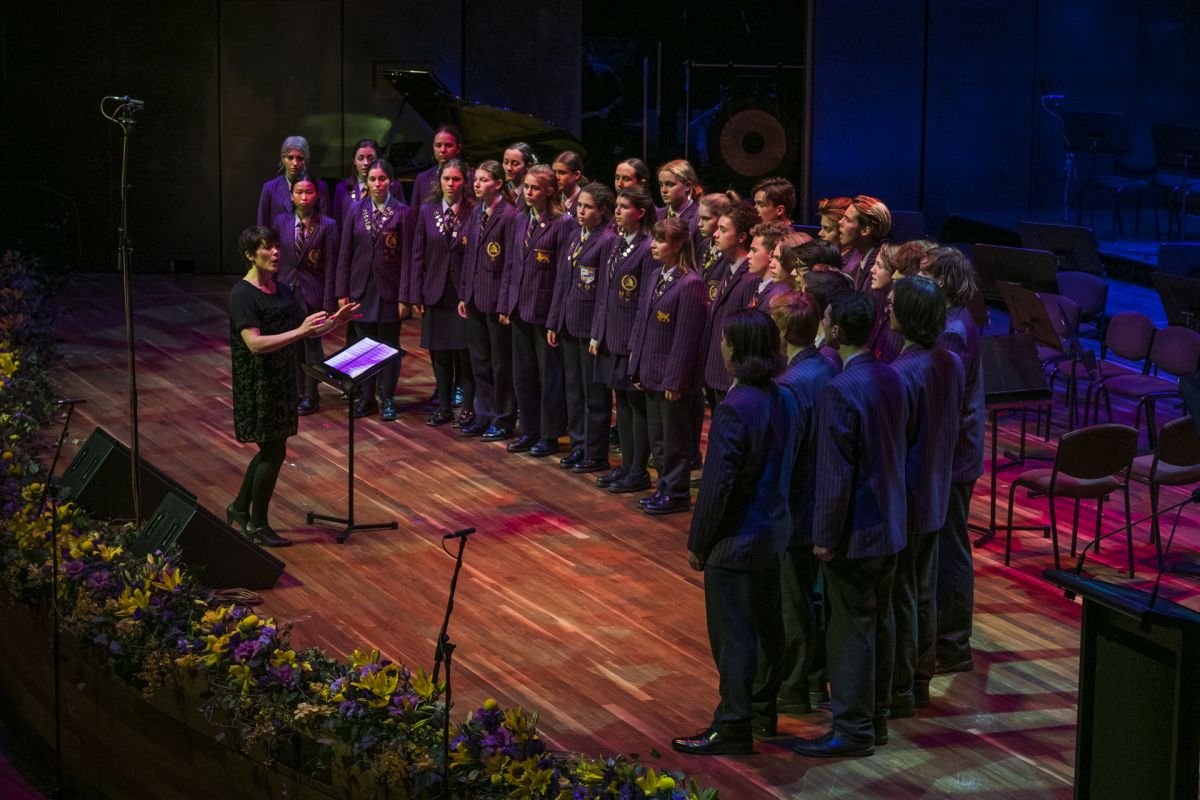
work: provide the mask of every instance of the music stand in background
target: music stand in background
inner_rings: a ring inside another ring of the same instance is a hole
[[[1200,175],[1198,164],[1200,157],[1200,127],[1159,123],[1151,125],[1151,132],[1154,143],[1157,168],[1179,169],[1179,175],[1158,175],[1159,185],[1171,189],[1179,198],[1180,232],[1179,237],[1182,242],[1186,237],[1187,203]],[[1174,214],[1174,203],[1168,215],[1168,238],[1171,237]]]
[[[980,289],[986,301],[997,302],[1004,300],[997,288],[998,283],[1016,284],[1035,291],[1055,292],[1057,288],[1056,260],[1053,254],[1047,251],[979,244],[972,248],[973,258],[980,281]]]
[[[1080,271],[1103,275],[1104,266],[1099,253],[1098,244],[1092,229],[1084,226],[1043,223],[1026,220],[1018,222],[1017,229],[1023,247],[1034,250],[1049,251],[1055,255],[1057,271]]]
[[[1200,277],[1200,244],[1182,243],[1161,243],[1159,247],[1156,272],[1186,277]]]
[[[348,503],[346,517],[307,512],[307,523],[311,524],[316,520],[332,522],[345,526],[336,538],[339,544],[344,543],[354,530],[397,529],[399,524],[394,520],[381,523],[355,523],[354,504],[355,491],[354,470],[354,426],[354,405],[362,384],[379,373],[382,369],[400,357],[400,351],[366,337],[340,350],[320,365],[302,365],[303,370],[310,376],[346,393],[350,400],[348,407]]]
[[[1152,283],[1158,294],[1166,315],[1168,324],[1185,326],[1194,330],[1200,330],[1200,278],[1184,277],[1156,272],[1151,274]]]
[[[1149,189],[1147,181],[1132,177],[1114,174],[1097,174],[1096,164],[1098,155],[1124,156],[1133,153],[1133,124],[1128,114],[1112,112],[1072,111],[1063,110],[1062,114],[1064,142],[1067,150],[1073,154],[1084,153],[1090,154],[1091,169],[1088,179],[1080,185],[1078,194],[1077,225],[1082,225],[1083,200],[1085,191],[1090,187],[1112,191],[1115,197],[1113,233],[1114,237],[1121,229],[1120,206],[1120,193],[1127,190],[1139,191]],[[1138,221],[1134,221],[1136,234]],[[1140,217],[1140,202],[1137,210]]]

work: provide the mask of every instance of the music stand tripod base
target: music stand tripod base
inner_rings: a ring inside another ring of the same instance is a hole
[[[302,364],[302,369],[309,375],[347,394],[349,398],[348,409],[348,489],[347,511],[345,517],[308,511],[306,517],[308,525],[318,520],[337,524],[344,526],[336,538],[337,544],[344,544],[354,531],[369,530],[398,529],[398,522],[394,520],[384,522],[360,523],[355,521],[354,436],[355,419],[354,415],[355,401],[359,393],[359,385],[372,375],[378,372],[378,368],[370,370],[359,379],[355,380],[329,370],[324,364],[325,369],[317,368],[307,364]]]

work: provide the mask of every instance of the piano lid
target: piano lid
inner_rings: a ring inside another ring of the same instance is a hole
[[[433,127],[443,123],[452,123],[461,131],[463,157],[471,164],[487,159],[499,159],[507,145],[517,141],[524,141],[531,145],[542,163],[548,163],[561,150],[574,150],[586,158],[586,151],[579,139],[569,132],[547,121],[529,114],[468,101],[454,95],[432,71],[418,69],[390,69],[384,71],[384,76],[422,118]]]

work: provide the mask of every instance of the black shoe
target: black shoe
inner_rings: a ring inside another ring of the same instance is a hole
[[[929,684],[914,684],[913,690],[914,700],[914,704],[916,708],[928,708],[930,704]]]
[[[397,419],[398,413],[394,405],[393,401],[391,398],[380,401],[380,420],[386,422],[391,422]]]
[[[651,487],[650,477],[648,473],[643,473],[636,475],[623,474],[619,479],[612,482],[608,487],[609,492],[618,494],[625,493],[634,493],[644,491]]]
[[[752,722],[752,733],[754,738],[759,739],[766,739],[778,736],[777,723],[774,721],[761,720]]]
[[[510,429],[504,428],[500,428],[491,425],[481,434],[481,439],[488,442],[503,441],[512,437],[513,433]]]
[[[559,460],[559,467],[565,469],[569,469],[584,460],[584,452],[582,448],[573,448],[569,455]]]
[[[319,402],[315,399],[311,397],[302,397],[298,403],[297,408],[297,414],[300,416],[306,416],[319,412]]]
[[[874,739],[874,746],[880,746],[888,744],[889,737],[887,721],[887,717],[876,717],[873,719]]]
[[[558,441],[555,439],[539,439],[529,450],[529,455],[536,458],[541,458],[549,456],[559,452],[560,448]]]
[[[459,408],[463,406],[464,396],[461,387],[456,386],[452,398],[452,408]]]
[[[441,426],[451,422],[454,418],[452,412],[439,410],[428,416],[425,424],[429,426]]]
[[[596,485],[601,488],[608,488],[619,481],[624,477],[625,473],[624,467],[618,467],[611,470],[608,474],[600,476],[596,480]]]
[[[507,451],[511,453],[521,453],[530,451],[539,440],[536,436],[530,435],[522,435],[514,442],[507,444]],[[488,438],[485,433],[484,439]]]
[[[607,460],[591,459],[583,459],[573,466],[572,471],[579,474],[600,472],[605,471],[610,469],[610,462]]]
[[[851,740],[838,736],[832,730],[822,736],[815,739],[802,739],[799,744],[794,747],[795,752],[803,756],[822,758],[851,757],[871,756],[874,752],[874,741],[863,742]]]
[[[639,507],[644,508],[651,503],[664,496],[663,492],[659,489],[656,489],[652,495],[638,499],[638,503]]]
[[[690,497],[682,497],[674,498],[664,493],[658,500],[648,503],[641,510],[648,515],[663,515],[675,513],[685,512],[690,509]]]
[[[267,547],[283,547],[290,546],[292,542],[276,534],[267,524],[257,525],[251,521],[248,521],[245,530],[246,534],[255,542]]]
[[[968,658],[965,660],[950,664],[938,663],[935,668],[935,674],[944,674],[962,672],[973,671],[973,658]]]
[[[476,417],[475,412],[471,409],[463,409],[452,424],[452,426],[461,429],[470,427],[474,424]]]
[[[461,427],[460,430],[461,435],[465,437],[478,437],[480,436],[490,429],[487,425],[477,422],[470,425]]]
[[[745,755],[754,753],[752,739],[731,739],[710,728],[690,736],[673,739],[672,746],[677,751],[697,755]]]
[[[243,512],[236,509],[233,502],[226,507],[226,514],[227,524],[232,527],[236,524],[240,528],[245,531],[250,518],[248,511]]]
[[[365,417],[373,414],[379,410],[379,406],[374,398],[361,398],[355,402],[353,413],[353,417],[357,419]]]

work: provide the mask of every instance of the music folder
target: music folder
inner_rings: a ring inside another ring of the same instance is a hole
[[[343,348],[335,353],[318,366],[303,365],[304,371],[323,381],[339,386],[345,390],[358,385],[375,375],[385,366],[400,355],[400,351],[388,345],[368,338],[364,338]]]

